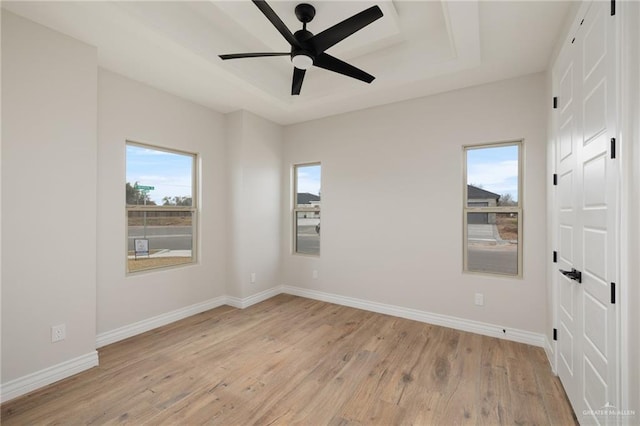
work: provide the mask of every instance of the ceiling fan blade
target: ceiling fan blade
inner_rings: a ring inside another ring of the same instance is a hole
[[[219,55],[220,58],[224,60],[232,59],[247,58],[261,57],[284,56],[289,56],[291,52],[266,52],[262,53],[247,53],[227,54]]]
[[[373,81],[375,77],[358,68],[330,55],[323,53],[314,59],[314,65],[321,68],[341,74],[369,83]]]
[[[296,47],[300,47],[298,42],[288,28],[268,4],[263,0],[252,0],[253,2],[281,34],[291,45]]]
[[[373,6],[317,34],[309,40],[318,52],[323,52],[327,49],[373,22],[383,16],[381,9],[377,6]]]
[[[293,77],[292,82],[292,90],[291,94],[294,95],[299,95],[301,90],[301,88],[306,71],[306,70],[301,69],[297,68],[294,67]]]

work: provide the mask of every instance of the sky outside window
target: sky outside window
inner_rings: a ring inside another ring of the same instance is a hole
[[[150,199],[158,205],[162,205],[165,197],[192,197],[193,156],[185,154],[184,155],[127,144],[126,149],[126,181],[133,186],[136,182],[140,185],[147,186],[153,186],[154,190],[148,192]]]
[[[518,150],[518,145],[512,145],[508,146],[504,146],[474,149],[467,149],[467,184],[475,186],[500,195],[510,194],[514,202],[518,200],[518,163],[519,159]]]
[[[321,189],[321,165],[311,165],[309,166],[297,166],[297,189],[298,193],[308,193],[316,195],[320,195]]]

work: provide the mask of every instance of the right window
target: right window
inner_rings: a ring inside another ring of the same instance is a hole
[[[321,166],[319,163],[301,164],[294,166],[293,217],[293,253],[315,256],[320,256],[320,239],[321,225],[320,221],[321,199]]]
[[[510,142],[468,146],[464,146],[464,186],[463,219],[464,251],[463,260],[464,271],[522,277],[522,141]]]

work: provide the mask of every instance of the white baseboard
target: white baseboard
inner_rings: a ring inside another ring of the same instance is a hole
[[[241,309],[244,309],[255,304],[263,301],[282,293],[282,286],[277,286],[255,294],[251,296],[244,298],[239,298],[231,296],[226,296],[226,303],[227,305]]]
[[[545,341],[545,345],[544,348],[545,352],[553,373],[557,375],[556,365],[555,360],[555,354],[554,356],[555,351],[554,349],[555,347],[552,341],[549,340],[548,336],[544,336]]]
[[[243,309],[282,293],[280,285],[245,298],[239,298],[231,296],[222,296],[153,317],[109,331],[99,334],[96,339],[96,347],[99,348],[118,341],[134,336],[188,317],[223,305],[227,305],[241,309]]]
[[[233,307],[243,309],[282,293],[294,295],[399,317],[431,324],[532,345],[544,348],[551,362],[553,352],[551,344],[545,334],[504,327],[497,325],[409,308],[376,302],[292,286],[282,285],[268,289],[245,298],[240,298],[232,296],[222,296],[203,302],[163,314],[97,335],[97,348],[101,347],[176,321],[226,304]]]
[[[98,365],[98,355],[97,351],[93,351],[86,354],[30,374],[0,385],[0,402],[5,402],[17,397],[76,374],[89,369]]]
[[[109,331],[97,335],[96,340],[96,347],[99,348],[107,345],[145,332],[151,330],[208,310],[227,304],[227,296],[221,296],[212,299],[172,311]]]
[[[282,292],[289,294],[361,309],[390,315],[455,329],[527,344],[540,347],[545,347],[545,335],[528,331],[508,328],[496,325],[446,315],[431,313],[414,309],[370,301],[291,286],[282,286]]]

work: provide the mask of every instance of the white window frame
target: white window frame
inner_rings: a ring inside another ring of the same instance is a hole
[[[524,169],[523,161],[524,157],[524,139],[517,140],[469,145],[463,145],[463,273],[477,274],[504,277],[523,278],[523,203],[524,195],[523,191]],[[518,198],[516,206],[474,207],[468,207],[467,151],[490,148],[506,147],[507,146],[518,146]],[[492,272],[469,270],[468,263],[468,213],[517,213],[518,221],[517,267],[517,274]]]
[[[292,199],[293,203],[292,214],[292,254],[301,256],[320,257],[321,249],[321,243],[317,254],[301,253],[298,252],[297,243],[297,215],[301,212],[303,213],[308,212],[322,216],[320,206],[304,207],[298,207],[297,199],[298,187],[298,168],[313,166],[320,166],[320,170],[322,170],[321,162],[312,162],[308,163],[293,164],[293,188]],[[317,237],[320,238],[321,234]]]
[[[199,174],[198,169],[199,159],[198,154],[177,149],[173,149],[154,145],[126,140],[126,146],[134,146],[157,151],[161,151],[173,154],[188,156],[192,158],[191,184],[192,198],[192,206],[186,206],[139,205],[133,205],[127,204],[125,199],[125,221],[126,225],[125,238],[125,247],[126,273],[131,274],[146,273],[152,271],[188,266],[197,263],[198,255],[197,251],[198,241],[198,187],[197,183]],[[191,261],[173,265],[161,266],[133,271],[129,270],[128,264],[129,248],[128,250],[129,231],[128,220],[129,212],[141,212],[176,211],[191,212],[192,228],[192,236]]]

